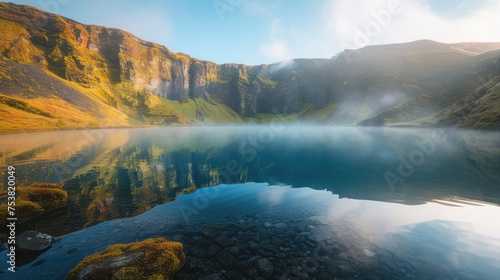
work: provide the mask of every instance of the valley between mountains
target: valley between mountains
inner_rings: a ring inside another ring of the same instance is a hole
[[[28,6],[0,2],[0,133],[43,130],[156,125],[202,125],[267,123],[271,121],[300,124],[386,126],[439,126],[484,129],[500,129],[500,43],[467,43],[447,44],[426,40],[400,44],[369,46],[356,50],[346,50],[328,59],[296,59],[268,65],[218,64],[193,58],[186,54],[171,52],[167,47],[143,40],[123,30],[84,24]]]

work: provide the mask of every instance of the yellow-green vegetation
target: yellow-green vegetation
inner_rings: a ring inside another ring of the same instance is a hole
[[[296,119],[297,113],[289,114],[285,116],[281,115],[282,116],[277,116],[273,114],[265,113],[260,113],[256,115],[257,116],[252,118],[248,118],[245,120],[249,123],[257,123],[259,124],[276,122],[274,123],[291,123],[295,121]]]
[[[411,126],[412,121],[425,117],[429,117],[429,113],[421,108],[432,108],[432,105],[441,99],[436,98],[438,95],[434,93],[430,92],[425,92],[420,95],[405,102],[402,102],[392,107],[388,110],[370,120],[375,123],[369,123],[372,125],[383,125],[387,123],[399,124],[403,125],[407,125]],[[432,120],[432,118],[428,118],[428,120]]]
[[[4,103],[0,102],[0,132],[38,131],[59,129],[64,128],[83,128],[90,127],[94,124],[104,127],[107,126],[116,126],[121,124],[122,126],[127,125],[127,122],[121,122],[122,116],[118,116],[114,119],[111,118],[101,121],[61,99],[53,98],[17,99],[15,106],[10,106]]]
[[[187,124],[193,121],[180,111],[175,105],[180,102],[165,99],[154,95],[144,90],[142,90],[134,86],[130,83],[121,83],[114,86],[113,89],[117,96],[120,104],[119,109],[131,116],[142,119],[144,123],[156,125],[171,124]]]
[[[87,207],[85,214],[87,220],[84,227],[87,227],[98,223],[110,218],[111,207],[110,203],[106,203],[106,198],[112,198],[112,190],[99,186],[94,188],[90,191],[90,195],[94,197],[94,198]]]
[[[96,26],[86,26],[55,15],[45,14],[50,20],[50,29],[32,28],[29,33],[24,25],[36,14],[41,12],[35,9],[0,3],[2,7],[0,11],[0,54],[0,88],[2,88],[0,103],[0,132],[9,132],[97,127],[117,127],[143,125],[186,124],[194,122],[181,112],[152,94],[145,91],[145,87],[149,79],[157,78],[171,81],[171,67],[181,60],[185,68],[190,62],[190,57],[184,54],[175,54],[156,44],[143,41],[127,32]],[[120,89],[114,85],[122,83],[130,83],[132,79],[139,90]],[[127,44],[127,48],[120,51],[119,44]]]
[[[284,123],[329,123],[333,114],[335,113],[336,106],[334,103],[330,103],[321,109],[317,109],[315,105],[311,103],[303,103],[301,111],[297,113],[293,113],[285,115],[278,115],[266,113],[262,113],[258,114],[255,118],[247,118],[247,122],[254,123],[269,123],[273,122]]]
[[[11,21],[3,20],[5,19],[0,19],[0,27],[3,32],[0,33],[0,42],[10,42],[18,38],[18,36],[23,34],[26,35],[29,33],[20,25]]]
[[[31,57],[30,56],[35,54],[29,52],[34,51],[29,47],[30,43],[27,39],[29,35],[25,28],[18,24],[13,22],[0,19],[0,30],[3,30],[0,34],[0,53],[4,54],[11,59],[15,59],[20,62],[25,62],[29,61]]]
[[[217,69],[218,68],[214,66],[216,65],[211,65],[211,68],[209,65],[207,68],[206,74],[207,82],[212,82],[216,81],[218,77]]]
[[[103,251],[87,257],[68,273],[66,280],[76,279],[79,274],[83,269],[87,279],[92,279],[96,280],[105,279],[146,279],[150,280],[155,279],[161,279],[165,280],[172,279],[173,275],[184,265],[186,258],[183,251],[183,245],[178,242],[173,242],[169,241],[164,238],[152,238],[140,242],[125,244],[119,244],[111,246]],[[114,258],[120,256],[128,256],[130,261],[121,260],[122,266],[119,267],[107,265]],[[100,264],[93,267],[94,264]]]
[[[67,201],[67,191],[62,190],[60,186],[56,184],[46,183],[35,183],[25,187],[18,187],[18,200],[23,200],[32,202],[37,204],[42,207],[45,211],[61,207],[65,205]]]
[[[127,115],[113,107],[113,97],[105,85],[100,86],[94,89],[84,88],[77,83],[63,79],[48,71],[29,65],[21,65],[17,63],[5,60],[0,60],[0,107],[0,132],[9,132],[79,128],[91,127],[91,123],[101,127],[136,125]]]
[[[460,99],[473,106],[462,112],[462,126],[477,128],[498,128],[500,119],[497,80],[487,86],[492,93],[477,98],[471,98],[479,84],[479,77],[498,76],[498,53],[493,53],[467,68],[467,78],[452,87],[448,78],[457,75],[456,69],[462,69],[465,64],[464,54],[457,55],[463,47],[453,46],[449,52],[443,50],[443,45],[435,42],[418,42],[410,43],[397,52],[392,49],[400,46],[381,46],[365,48],[355,55],[355,60],[345,69],[334,67],[338,61],[320,59],[298,60],[291,64],[250,66],[235,63],[219,65],[211,62],[194,59],[183,53],[174,53],[163,46],[143,40],[125,31],[93,25],[86,25],[30,7],[0,2],[0,129],[0,133],[41,130],[78,129],[82,128],[206,124],[232,124],[244,122],[266,122],[275,117],[269,114],[253,114],[271,108],[283,107],[287,103],[301,103],[293,108],[298,112],[276,117],[284,121],[304,123],[328,124],[334,121],[380,125],[430,125],[442,123],[458,114],[448,107]],[[376,113],[365,101],[388,89],[414,95]],[[315,102],[317,95],[328,94],[327,100],[335,100],[335,104],[314,104],[301,102]],[[352,108],[340,103],[347,95],[359,105]],[[38,18],[47,18],[47,24],[38,26],[29,23]],[[496,46],[486,47],[482,45],[473,49],[494,50]],[[364,70],[367,64],[377,66]],[[465,53],[475,53],[470,51],[471,44]],[[457,89],[466,90],[457,94]],[[422,48],[432,50],[422,52]]]
[[[492,127],[497,129],[500,128],[500,95],[498,94],[500,91],[500,78],[497,84],[490,83],[489,88],[489,94],[486,94],[479,100],[477,102],[479,108],[472,110],[465,121],[463,126],[467,127],[480,128],[485,128]]]
[[[182,103],[174,101],[167,100],[167,102],[171,104],[186,116],[192,120],[198,120],[202,123],[209,124],[216,124],[220,123],[227,124],[235,124],[243,122],[243,118],[240,116],[233,110],[226,105],[216,101],[214,98],[209,97],[208,101],[202,98],[189,99],[187,102]]]
[[[34,183],[28,186],[18,186],[16,189],[18,195],[15,202],[16,214],[20,222],[28,220],[42,214],[47,211],[61,207],[67,204],[67,192],[61,189],[60,185],[48,183]],[[0,204],[0,218],[5,219],[7,214],[7,204]],[[6,195],[5,190],[0,196],[3,197]]]
[[[194,193],[197,189],[197,188],[195,184],[191,184],[191,186],[187,188],[180,190],[182,191],[177,192],[177,195],[186,194]]]
[[[0,95],[0,104],[4,104],[13,108],[25,111],[29,113],[35,114],[51,118],[53,118],[53,116],[49,113],[32,106],[23,101],[5,96]]]
[[[270,79],[262,78],[263,77],[258,77],[258,78],[262,83],[265,87],[270,88],[276,88],[277,84],[277,82]]]
[[[43,213],[44,209],[37,203],[29,201],[23,200],[18,199],[14,207],[15,209],[16,216],[20,222],[30,219],[39,215]],[[2,220],[6,220],[8,211],[8,204],[0,204],[0,217]]]
[[[117,94],[123,105],[120,109],[131,115],[142,118],[146,124],[160,125],[181,124],[199,124],[206,123],[210,124],[223,123],[241,123],[242,119],[234,110],[210,97],[206,100],[202,98],[191,98],[184,102],[159,97],[153,94],[135,87],[129,83],[122,83],[114,86],[113,89]]]
[[[334,103],[329,103],[324,107],[320,109],[318,109],[312,104],[306,104],[301,111],[297,115],[296,119],[300,121],[307,121],[323,123],[327,123],[334,112],[335,112],[336,106]]]
[[[178,59],[184,62],[184,64],[189,64],[189,63],[191,59],[188,55],[181,53],[175,53],[177,54],[172,54],[175,59]]]

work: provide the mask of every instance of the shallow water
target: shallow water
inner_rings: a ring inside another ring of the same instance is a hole
[[[110,245],[161,236],[183,242],[188,261],[178,275],[178,279],[193,279],[212,274],[228,279],[254,279],[259,276],[269,279],[331,279],[336,278],[397,279],[497,279],[500,274],[500,225],[497,221],[500,214],[500,133],[433,129],[262,126],[258,127],[215,127],[136,129],[117,129],[53,132],[2,136],[2,166],[16,166],[18,185],[41,181],[61,182],[68,193],[68,206],[23,224],[19,230],[35,229],[62,238],[48,250],[29,263],[19,267],[15,275],[20,279],[60,279],[85,256],[102,250]],[[271,272],[263,269],[263,264],[270,264]],[[0,260],[5,263],[6,258],[3,250]],[[12,276],[4,270],[0,277]]]

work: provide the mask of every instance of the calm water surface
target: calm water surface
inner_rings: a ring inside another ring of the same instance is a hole
[[[214,127],[88,130],[7,135],[1,136],[1,167],[4,180],[7,165],[15,165],[18,185],[40,182],[60,182],[68,193],[67,206],[20,225],[17,231],[36,230],[62,238],[50,249],[19,267],[14,277],[3,267],[0,279],[64,279],[66,273],[85,257],[115,243],[125,243],[159,236],[183,242],[188,260],[178,275],[177,279],[197,279],[214,273],[223,279],[254,279],[260,276],[266,279],[500,279],[500,133],[490,132],[425,129],[260,126],[256,127]],[[4,243],[0,261],[6,263]]]

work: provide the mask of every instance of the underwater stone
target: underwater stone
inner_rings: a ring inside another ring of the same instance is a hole
[[[56,240],[55,238],[47,234],[42,233],[37,231],[27,231],[17,236],[17,241],[16,247],[24,250],[37,251],[41,251],[46,249],[50,247]]]

